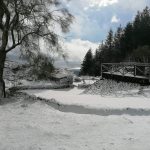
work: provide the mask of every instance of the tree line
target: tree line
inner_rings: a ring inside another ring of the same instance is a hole
[[[105,41],[103,43],[103,40],[96,50],[94,56],[92,53],[91,49],[89,49],[85,56],[81,66],[81,69],[80,74],[83,75],[90,75],[99,76],[101,72],[100,67],[102,62],[103,63],[109,63],[130,62],[134,62],[149,63],[150,61],[150,7],[144,8],[142,12],[138,11],[133,21],[128,23],[125,27],[121,27],[121,24],[114,33],[112,29],[109,31]]]

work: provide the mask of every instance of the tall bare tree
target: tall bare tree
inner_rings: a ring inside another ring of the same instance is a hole
[[[43,39],[43,41],[47,43],[47,46],[51,47],[49,48],[54,48],[54,46],[56,50],[59,50],[59,43],[57,31],[53,29],[57,29],[57,27],[61,28],[62,32],[67,32],[69,29],[70,24],[72,23],[73,17],[69,12],[68,10],[62,7],[63,6],[60,0],[0,0],[0,97],[4,97],[4,90],[5,92],[3,77],[4,66],[6,58],[7,53],[19,46],[20,49],[24,52],[26,52],[30,54],[40,51],[39,44],[39,39]]]

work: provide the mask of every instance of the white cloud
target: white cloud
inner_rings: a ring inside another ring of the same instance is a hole
[[[118,0],[88,0],[89,2],[89,6],[92,7],[96,7],[94,6],[99,7],[105,7],[113,4],[118,3]]]
[[[121,20],[115,15],[114,15],[111,20],[111,23],[117,23]]]
[[[147,2],[149,1],[145,0],[135,0],[137,1],[129,0],[120,0],[118,4],[119,4],[118,7],[121,8],[125,9],[126,10],[133,10],[134,11],[141,10],[146,6],[149,4]]]
[[[118,7],[122,7],[122,8],[136,11],[139,10],[144,9],[142,8],[146,6],[148,1],[146,0],[136,0],[136,2],[132,1],[134,0],[79,0],[82,1],[79,3],[83,3],[81,2],[84,1],[86,4],[84,5],[88,5],[88,7],[100,7],[98,8],[102,7],[106,7],[111,5],[118,4]],[[86,7],[87,10],[87,6]]]
[[[76,10],[76,7],[80,9],[81,11],[84,10],[86,11],[87,10],[90,8],[95,8],[93,9],[98,8],[105,7],[116,4],[120,1],[118,0],[71,0],[69,3],[69,5],[65,0],[65,4],[68,8],[72,7],[70,8],[74,10],[75,8]]]
[[[68,68],[80,67],[81,63],[82,62],[85,55],[90,48],[91,48],[93,53],[94,53],[99,44],[98,43],[94,43],[86,40],[77,39],[73,39],[70,41],[65,42],[64,41],[63,46],[65,53],[67,53],[68,57],[66,60],[64,60],[61,58],[56,59],[55,64],[56,67],[61,67],[66,68],[70,67]]]
[[[69,42],[67,42],[64,44],[66,49],[66,53],[68,54],[69,58],[69,60],[75,60],[82,61],[85,55],[90,48],[91,48],[94,53],[96,51],[94,50],[98,47],[98,43],[94,43],[89,41],[85,41],[80,39],[73,39]]]

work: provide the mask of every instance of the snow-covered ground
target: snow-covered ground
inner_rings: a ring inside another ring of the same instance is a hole
[[[22,91],[34,96],[28,96],[24,94],[17,94],[9,99],[9,98],[2,101],[0,107],[0,150],[150,150],[150,88],[148,87],[143,88],[138,85],[135,85],[123,83],[117,84],[116,82],[108,81],[98,81],[86,89],[78,89],[78,87],[61,89],[26,90]],[[34,86],[45,86],[49,83],[40,83]],[[89,80],[90,84],[94,82]]]
[[[61,104],[72,105],[72,104],[77,105],[83,105],[86,107],[102,108],[103,107],[110,108],[108,107],[115,108],[123,108],[127,107],[142,108],[150,108],[150,98],[145,97],[141,95],[136,96],[118,97],[111,97],[109,96],[103,97],[99,95],[83,94],[84,89],[79,89],[75,87],[75,88],[58,89],[50,90],[29,90],[23,91],[31,95],[35,95],[35,96],[47,99],[49,99],[49,100],[53,98],[58,102]]]
[[[27,89],[47,89],[52,88],[57,85],[54,81],[34,81],[20,80],[20,84],[16,85],[16,87],[24,88],[25,87]]]
[[[141,90],[140,87],[136,87],[132,85],[133,86],[124,84],[126,85],[124,88],[125,89],[130,87],[132,89],[128,91],[116,91],[120,94],[116,95],[117,94],[109,95],[109,94],[104,96],[97,93],[95,94],[88,93],[89,90],[81,89],[76,88],[78,87],[65,89],[47,90],[29,90],[23,91],[30,95],[33,95],[37,97],[42,98],[49,102],[50,105],[56,107],[57,103],[59,106],[59,108],[56,108],[64,112],[71,112],[87,114],[91,114],[104,115],[104,116],[109,115],[120,115],[124,114],[137,115],[150,115],[150,90],[147,86],[146,88]],[[107,90],[110,91],[107,86],[101,85],[105,88],[104,89],[107,87]],[[99,91],[99,89],[94,89],[94,91]],[[92,87],[89,88],[93,91]],[[119,86],[116,89],[118,90]],[[103,91],[101,88],[100,89]]]
[[[74,82],[73,84],[76,86],[84,84],[90,85],[94,83],[95,82],[97,81],[95,80],[81,80],[81,82]]]
[[[38,101],[33,101],[29,99],[21,97],[17,97],[16,96],[17,100],[0,106],[0,150],[149,150],[150,146],[150,116],[130,116],[126,115],[116,116],[105,116],[89,115],[69,113],[64,113],[54,109],[48,105],[42,102]]]

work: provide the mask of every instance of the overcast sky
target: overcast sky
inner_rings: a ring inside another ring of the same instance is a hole
[[[138,10],[143,10],[146,6],[150,6],[150,0],[70,0],[70,2],[67,2],[64,0],[64,6],[68,8],[70,12],[74,15],[75,19],[73,24],[72,24],[70,32],[66,35],[65,34],[66,39],[65,44],[65,49],[69,56],[68,61],[68,62],[71,62],[70,67],[72,67],[72,64],[75,64],[74,67],[80,66],[79,65],[85,54],[89,48],[93,48],[93,52],[101,41],[105,39],[110,28],[114,30],[120,25],[125,26],[127,22],[132,21],[136,14]],[[59,65],[65,65],[63,64],[59,62]],[[69,63],[68,64],[69,67]]]

